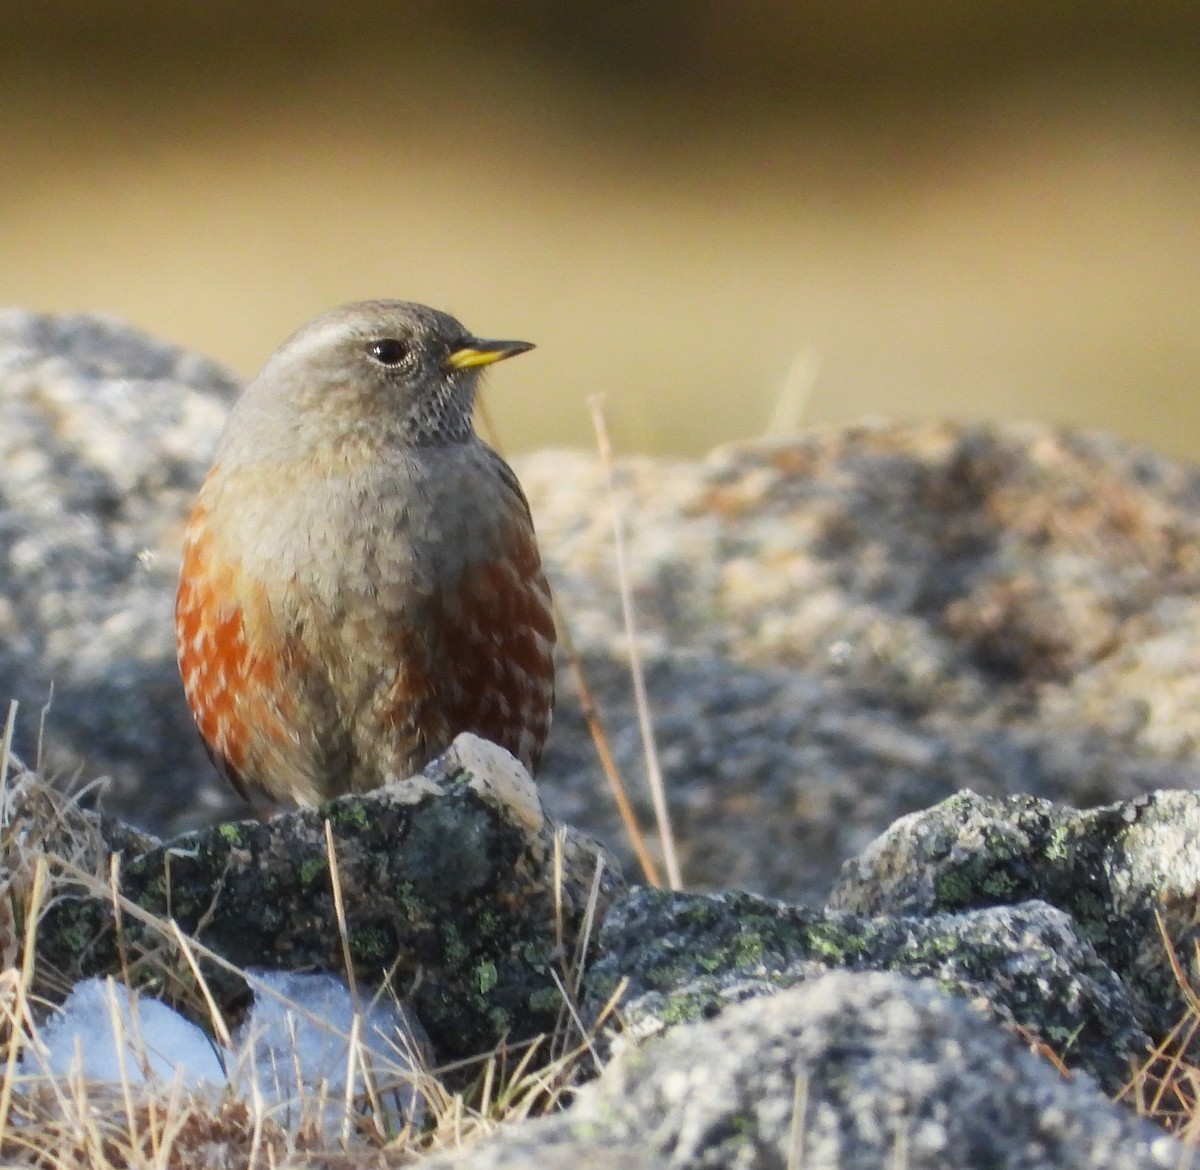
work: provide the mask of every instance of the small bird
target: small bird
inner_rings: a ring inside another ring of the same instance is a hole
[[[507,748],[534,774],[549,730],[554,698],[554,619],[528,504],[511,467],[473,431],[472,414],[481,368],[533,348],[529,342],[477,340],[453,317],[418,304],[380,299],[337,308],[304,326],[274,353],[234,406],[186,528],[175,616],[178,663],[191,712],[214,763],[245,797],[258,792],[276,802],[311,805],[414,774],[466,730]]]

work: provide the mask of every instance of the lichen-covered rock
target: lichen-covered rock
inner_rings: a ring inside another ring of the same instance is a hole
[[[1161,1038],[1178,1022],[1186,1004],[1173,975],[1163,933],[1186,962],[1200,937],[1200,793],[1162,792],[1101,808],[1077,810],[1028,796],[998,800],[966,791],[934,807],[899,820],[857,858],[847,864],[829,905],[859,914],[945,917],[987,907],[1016,907],[1033,898],[1052,904],[1069,916],[1105,963],[1121,974],[1143,1028]]]
[[[776,995],[730,1007],[713,1020],[679,1027],[663,1039],[623,1052],[563,1116],[508,1133],[477,1147],[426,1161],[427,1170],[502,1170],[544,1166],[623,1170],[627,1166],[681,1170],[875,1170],[884,1165],[916,1170],[1120,1170],[1187,1165],[1187,1150],[1163,1132],[1103,1097],[1085,1078],[1067,1079],[962,1003],[898,976],[838,972]],[[635,1161],[623,1161],[630,1148],[643,1151]]]
[[[167,917],[225,959],[242,967],[343,972],[345,944],[360,981],[377,984],[387,975],[426,1027],[440,1061],[479,1056],[505,1037],[513,1043],[553,1029],[563,1004],[554,973],[568,983],[593,887],[596,882],[598,915],[623,884],[593,841],[545,821],[531,780],[501,748],[465,735],[424,773],[365,795],[342,797],[314,810],[284,814],[267,823],[242,822],[193,833],[122,860],[120,893],[163,922]],[[176,950],[169,936],[125,912],[119,941],[111,901],[99,893],[73,893],[61,888],[41,920],[37,944],[38,972],[71,979],[121,970],[122,960],[146,979],[162,978],[163,963],[145,960],[164,946]],[[206,973],[224,1008],[236,1005],[243,985],[225,969],[205,962]],[[338,927],[325,826],[329,826],[345,912],[345,940]]]
[[[1200,788],[1200,475],[1193,469],[1108,438],[1035,425],[929,423],[828,429],[785,442],[744,444],[696,461],[621,459],[615,472],[650,695],[675,832],[690,887],[740,887],[820,905],[844,862],[896,818],[968,787],[996,796],[1024,792],[1086,806],[1162,788]],[[237,388],[214,364],[109,319],[0,313],[0,700],[21,699],[17,751],[32,761],[50,682],[56,690],[41,742],[47,772],[113,779],[109,809],[161,835],[238,814],[195,737],[176,674],[170,615],[182,524]],[[557,451],[519,460],[545,560],[637,806],[651,823],[616,582],[605,472],[592,455]],[[550,814],[601,836],[631,860],[570,679],[565,677],[540,779]]]
[[[1132,1061],[1144,1060],[1149,1044],[1122,978],[1108,968],[1065,913],[1037,902],[928,917],[885,916],[873,918],[787,905],[740,892],[689,895],[637,888],[615,902],[606,919],[597,960],[587,975],[588,1006],[595,1015],[624,981],[619,1011],[626,1035],[641,1039],[685,1022],[711,1017],[730,1003],[772,994],[833,969],[890,971],[933,980],[937,985],[971,1001],[999,1021],[1022,1026],[1029,1038],[1042,1041],[1071,1067],[1089,1071],[1114,1093],[1126,1082]]]

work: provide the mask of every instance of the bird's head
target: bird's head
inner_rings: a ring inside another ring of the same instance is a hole
[[[351,304],[326,313],[304,326],[275,352],[246,391],[238,408],[244,415],[262,411],[273,417],[269,433],[339,441],[377,438],[385,442],[417,446],[443,445],[466,441],[472,436],[472,413],[480,372],[485,366],[532,349],[530,342],[476,339],[456,318],[422,305],[399,301],[379,300]]]

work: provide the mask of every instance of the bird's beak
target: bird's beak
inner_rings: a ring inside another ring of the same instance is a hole
[[[532,343],[521,341],[487,340],[476,339],[450,353],[446,360],[447,367],[456,371],[485,366],[528,351],[535,347]]]

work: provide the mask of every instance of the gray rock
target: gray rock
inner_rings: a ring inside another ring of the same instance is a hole
[[[348,957],[363,984],[391,979],[428,1032],[440,1061],[467,1059],[489,1051],[503,1039],[514,1045],[554,1030],[564,1004],[555,975],[568,980],[585,943],[585,926],[591,905],[600,918],[624,883],[594,841],[545,820],[533,783],[515,760],[497,746],[464,734],[420,775],[360,796],[343,797],[316,809],[280,815],[267,823],[243,822],[195,832],[124,856],[120,868],[120,892],[160,925],[127,911],[119,936],[106,883],[95,893],[59,889],[39,920],[36,959],[42,990],[86,977],[141,969],[140,981],[156,981],[169,999],[195,982],[172,937],[162,929],[168,918],[227,962],[246,968],[344,973]],[[206,977],[220,1008],[234,1014],[246,990],[240,976],[202,956]],[[330,832],[346,918],[343,938],[334,898],[326,831]],[[92,858],[83,867],[107,874],[106,857]],[[70,818],[82,818],[81,837],[95,819],[71,809]],[[28,817],[20,806],[9,815]]]
[[[968,787],[995,796],[1025,792],[1083,805],[1123,799],[1160,787],[1197,788],[1200,769],[1200,479],[1195,471],[1112,440],[1037,426],[929,424],[848,428],[719,451],[703,461],[621,460],[617,472],[650,691],[686,878],[693,887],[739,886],[820,905],[842,864],[894,819]],[[12,313],[0,315],[0,694],[23,702],[17,751],[34,757],[40,712],[53,681],[56,699],[46,722],[44,762],[62,776],[111,776],[110,809],[161,835],[229,816],[241,807],[210,769],[185,710],[175,670],[170,615],[182,524],[237,386],[233,378],[204,360],[107,319]],[[590,455],[553,452],[519,461],[550,571],[644,822],[650,821],[619,612],[603,472]],[[563,675],[559,711],[540,779],[552,816],[601,834],[631,862],[569,679]]]
[[[1036,426],[943,424],[834,428],[782,443],[756,443],[720,450],[700,462],[624,459],[616,470],[642,645],[686,880],[693,886],[738,886],[819,904],[839,865],[899,816],[969,788],[995,796],[1026,792],[1079,805],[1111,802],[1161,787],[1196,788],[1200,771],[1200,477],[1195,470],[1105,437]],[[558,595],[597,690],[645,823],[651,824],[625,659],[603,472],[592,457],[554,452],[520,463]],[[545,766],[548,801],[557,814],[618,841],[610,800],[596,773],[568,682]]]
[[[832,908],[868,915],[934,916],[934,920],[984,907],[1018,906],[1029,899],[1040,899],[1065,911],[1105,963],[1121,974],[1143,1028],[1162,1037],[1180,1020],[1186,1005],[1171,969],[1163,932],[1186,963],[1200,938],[1196,896],[1200,885],[1200,793],[1159,792],[1119,804],[1079,811],[1030,797],[996,800],[965,791],[933,808],[898,821],[856,859],[848,862],[830,903]]]
[[[1200,474],[1112,440],[1037,427],[934,425],[842,429],[717,452],[702,462],[622,460],[617,471],[643,650],[684,873],[693,886],[740,886],[819,903],[841,864],[899,816],[972,786],[982,792],[898,825],[848,871],[828,911],[808,910],[736,894],[674,896],[635,890],[609,916],[588,987],[592,1010],[623,975],[633,980],[623,1011],[632,1036],[672,1031],[622,1055],[571,1112],[440,1164],[650,1167],[788,1165],[798,1100],[803,1166],[1085,1166],[1175,1164],[1179,1148],[1076,1081],[1066,1085],[976,1010],[893,976],[824,973],[829,967],[884,968],[933,980],[1038,1038],[1110,1087],[1145,1038],[1174,1024],[1180,1006],[1156,941],[1155,908],[1184,954],[1193,940],[1196,839],[1190,793],[1131,799],[1159,787],[1200,788]],[[108,806],[161,833],[212,821],[240,807],[216,780],[195,735],[176,676],[170,614],[182,525],[237,385],[214,365],[110,320],[0,313],[0,697],[22,700],[17,751],[34,756],[42,704],[55,685],[43,748],[49,770],[112,777]],[[566,886],[552,890],[554,839],[526,802],[488,798],[453,774],[420,778],[401,800],[385,792],[275,821],[226,827],[160,845],[115,822],[91,819],[89,832],[124,854],[123,889],[139,905],[174,917],[236,962],[339,968],[342,955],[324,873],[324,815],[334,822],[355,960],[375,968],[384,949],[417,986],[418,1012],[444,1056],[472,1056],[495,1040],[552,1026],[559,1004],[546,970],[559,960],[556,914],[570,936],[584,914],[596,848],[573,833],[565,837]],[[603,474],[592,457],[558,452],[519,462],[556,589],[644,819],[649,821],[615,580]],[[551,814],[623,843],[567,678],[541,782]],[[62,896],[46,911],[38,958],[67,975],[117,966],[107,899]],[[1126,803],[1077,815],[1033,798]],[[133,950],[158,944],[127,921]],[[621,887],[615,877],[601,888],[601,912]]]
[[[587,1010],[593,1019],[623,984],[620,1013],[625,1033],[640,1039],[686,1022],[713,1017],[728,1004],[771,994],[834,969],[889,971],[933,980],[939,987],[972,1001],[999,1021],[1021,1027],[1030,1038],[1046,1044],[1072,1068],[1091,1072],[1110,1093],[1123,1087],[1133,1063],[1144,1061],[1150,1046],[1134,1001],[1119,975],[1107,967],[1067,914],[1039,902],[923,917],[867,917],[786,905],[739,892],[695,896],[637,888],[615,902],[604,924],[597,959],[587,975]]]
[[[465,1170],[671,1170],[673,1165],[665,1153],[654,1152],[645,1145],[643,1139],[623,1140],[606,1138],[603,1142],[576,1136],[568,1126],[532,1123],[505,1133],[503,1139],[485,1142],[461,1152],[422,1160],[420,1165],[435,1170],[458,1168]]]
[[[473,1149],[427,1161],[428,1169],[495,1170],[528,1166],[719,1168],[723,1170],[871,1170],[898,1165],[910,1170],[1073,1170],[1187,1165],[1186,1148],[1128,1110],[1106,1100],[1084,1077],[1069,1081],[963,1004],[898,976],[836,973],[767,998],[730,1007],[712,1021],[688,1025],[617,1058],[564,1116],[519,1129]],[[624,1162],[627,1151],[641,1148],[640,1160]]]
[[[183,521],[238,386],[232,376],[212,363],[113,320],[87,316],[54,317],[12,310],[0,313],[0,705],[20,701],[15,751],[31,763],[37,758],[42,709],[53,694],[42,743],[42,766],[50,774],[87,780],[106,774],[112,782],[110,806],[143,826],[160,829],[207,823],[240,807],[215,781],[182,697],[174,653],[172,610]]]

